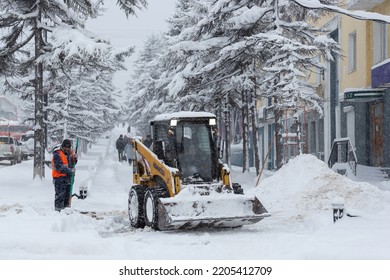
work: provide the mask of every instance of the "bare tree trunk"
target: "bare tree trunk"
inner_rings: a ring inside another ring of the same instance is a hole
[[[230,109],[229,98],[229,94],[227,94],[226,97],[224,109],[225,123],[225,152],[226,162],[230,168],[231,166],[231,118]]]
[[[223,149],[224,139],[223,135],[224,117],[224,103],[223,94],[221,93],[219,93],[217,102],[218,102],[217,112],[218,126],[218,136],[217,151],[217,155],[218,159],[219,159],[223,158],[223,154],[224,150]]]
[[[44,113],[44,144],[43,146],[44,150],[47,149],[48,145],[48,126],[47,122],[48,118],[48,114],[47,110],[48,104],[48,92],[46,91],[45,90],[43,99],[44,107],[43,109]]]
[[[224,100],[223,100],[222,96],[220,97],[219,98],[217,102],[218,102],[217,112],[216,116],[217,114],[218,123],[218,127],[220,131],[220,133],[221,133],[223,121],[222,119],[223,107]]]
[[[63,136],[63,140],[67,139],[68,137],[68,117],[65,117],[64,124]],[[69,103],[70,95],[69,91],[70,85],[68,85],[67,94],[66,98],[65,103],[66,112],[69,112]]]
[[[50,88],[47,88],[47,90],[43,90],[43,95],[44,109],[43,107],[44,115],[44,146],[43,144],[44,150],[47,149],[48,145],[48,126],[47,122],[48,118],[48,113],[47,109],[48,105],[48,95]],[[48,32],[47,30],[43,30],[43,45],[46,46],[47,46],[48,38]]]
[[[42,14],[38,2],[38,6],[39,12],[35,28],[35,61],[36,59],[35,68],[35,124],[34,131],[35,129],[34,138],[34,162],[33,179],[37,176],[41,178],[45,177],[45,171],[44,167],[45,155],[44,150],[45,142],[44,127],[45,129],[43,103],[44,105],[43,80],[43,63],[37,60],[43,53],[43,34],[41,26],[40,28]]]
[[[244,173],[249,170],[249,161],[248,152],[249,148],[248,137],[249,124],[248,109],[248,98],[247,93],[246,91],[242,91],[242,115],[243,121],[242,119],[243,125],[243,167],[242,172]]]
[[[223,158],[223,128],[222,130],[223,124],[223,118],[224,118],[223,114],[224,106],[224,102],[222,93],[221,92],[219,96],[218,94],[218,101],[217,99],[218,104],[217,109],[217,114],[216,112],[218,123],[217,121],[218,135],[217,154],[218,159]]]
[[[253,140],[254,160],[254,162],[256,170],[256,174],[258,175],[260,171],[260,159],[259,155],[258,134],[257,112],[256,103],[256,99],[255,88],[254,90],[251,94],[251,101],[250,106],[251,120],[252,126]]]
[[[283,110],[279,108],[278,99],[277,101],[275,97],[275,109],[274,113],[275,117],[275,130],[276,160],[276,168],[279,169],[282,167],[283,163],[283,151],[282,130],[283,128],[281,122],[283,118]]]

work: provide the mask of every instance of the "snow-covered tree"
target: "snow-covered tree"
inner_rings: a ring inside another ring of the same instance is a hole
[[[204,86],[199,86],[202,82],[200,76],[196,73],[209,62],[212,54],[209,50],[215,45],[220,43],[212,39],[201,44],[200,42],[203,37],[208,36],[208,32],[200,24],[207,16],[210,8],[211,0],[204,0],[202,1],[178,1],[175,14],[169,19],[170,29],[167,34],[169,47],[163,55],[161,60],[164,70],[161,79],[161,83],[168,92],[169,98],[175,100],[176,110],[209,110],[215,107],[212,101],[212,97],[214,92],[212,85],[208,87]]]
[[[281,135],[282,131],[282,126],[281,121],[285,110],[293,110],[298,114],[303,105],[322,114],[322,108],[321,99],[316,93],[314,89],[307,81],[308,72],[318,72],[325,69],[323,65],[318,63],[318,56],[322,56],[326,62],[333,59],[332,54],[340,54],[340,49],[336,42],[327,36],[327,30],[316,25],[316,21],[325,13],[320,10],[311,10],[298,5],[293,1],[287,1],[275,0],[270,2],[270,7],[274,7],[270,13],[273,20],[265,34],[258,34],[251,39],[251,43],[262,46],[268,50],[268,57],[262,61],[262,69],[265,73],[260,82],[263,96],[267,98],[271,98],[274,104],[275,126],[276,158],[276,167],[279,168],[283,165],[283,144]],[[330,5],[335,5],[339,1],[331,0],[322,2]]]
[[[326,61],[333,59],[332,54],[339,54],[339,48],[335,41],[327,37],[327,30],[318,26],[317,20],[330,11],[346,14],[358,18],[367,18],[385,21],[388,19],[373,14],[352,12],[339,8],[339,0],[306,1],[302,0],[178,0],[174,17],[169,20],[170,28],[167,34],[168,47],[155,64],[162,73],[158,82],[154,83],[152,94],[148,95],[149,102],[155,110],[214,110],[220,117],[225,114],[225,119],[230,119],[229,114],[234,107],[240,108],[242,114],[244,171],[248,170],[248,142],[249,126],[252,126],[254,149],[257,153],[256,100],[260,95],[274,102],[276,123],[275,136],[277,148],[277,169],[282,165],[281,116],[284,110],[295,110],[298,115],[301,105],[321,112],[321,100],[307,81],[310,72],[317,72],[323,70],[323,66],[318,61],[319,55]],[[256,153],[255,160],[257,170],[259,170],[259,157]],[[230,129],[228,120],[225,130],[227,139]],[[159,100],[166,103],[166,107],[160,106]],[[145,93],[137,91],[140,98]]]
[[[127,97],[125,113],[129,117],[129,121],[136,126],[137,126],[140,131],[146,134],[148,126],[149,120],[159,113],[164,112],[164,106],[167,106],[169,102],[164,98],[163,93],[159,90],[158,81],[161,75],[161,66],[159,63],[161,53],[166,47],[166,41],[162,35],[152,35],[144,42],[144,47],[140,52],[135,62],[134,73],[131,79],[128,83],[127,90]]]
[[[248,170],[248,138],[249,126],[252,122],[253,136],[256,136],[255,88],[259,84],[268,86],[261,87],[264,95],[268,97],[283,96],[278,102],[280,110],[291,105],[287,93],[294,99],[296,104],[302,102],[311,102],[315,108],[320,109],[318,105],[318,98],[305,80],[307,71],[318,71],[322,66],[317,63],[316,57],[321,54],[327,59],[331,58],[330,54],[331,50],[337,50],[336,43],[324,36],[326,31],[316,27],[314,24],[320,13],[303,8],[292,1],[282,0],[246,0],[242,1],[228,0],[194,1],[207,7],[207,12],[196,24],[185,29],[178,35],[179,39],[177,43],[170,47],[176,53],[185,53],[174,70],[174,75],[169,84],[169,94],[185,102],[193,100],[208,101],[215,99],[220,100],[222,95],[231,95],[230,99],[241,108],[243,125],[243,150],[244,164],[243,171]],[[282,87],[276,89],[277,80],[282,74],[284,81],[288,80],[289,91]],[[291,70],[288,74],[282,69],[282,65]],[[322,1],[333,5],[335,1]],[[279,67],[273,64],[277,61],[280,63]],[[206,92],[206,99],[200,94]],[[259,159],[256,155],[257,168]],[[195,11],[193,4],[191,13]],[[255,137],[253,143],[258,143]],[[275,132],[280,136],[280,131]],[[272,87],[267,84],[273,83]]]
[[[43,56],[44,64],[51,76],[48,80],[51,84],[49,94],[49,104],[47,108],[49,115],[49,130],[51,137],[63,138],[76,136],[92,140],[111,128],[119,109],[113,98],[116,90],[112,83],[113,75],[116,71],[125,69],[123,65],[124,57],[130,55],[133,49],[115,51],[109,43],[85,31],[78,31],[62,27],[59,27],[53,30],[51,41],[52,53]]]
[[[44,177],[44,162],[45,134],[46,119],[47,114],[44,110],[44,105],[47,105],[48,98],[44,91],[44,82],[43,63],[41,56],[50,50],[50,44],[47,42],[45,34],[53,29],[47,24],[49,23],[53,26],[66,26],[76,28],[82,28],[87,18],[97,16],[99,12],[99,8],[103,2],[102,0],[90,1],[92,0],[38,0],[34,1],[26,0],[0,0],[0,28],[1,32],[0,43],[0,74],[13,75],[23,72],[24,69],[33,67],[35,72],[34,83],[35,92],[34,96],[35,108],[34,126],[35,134],[34,161],[34,168],[33,177],[37,176]],[[118,0],[118,4],[125,12],[128,15],[134,14],[134,8],[140,7],[146,5],[146,0]],[[27,54],[27,60],[23,61],[19,58],[26,56],[26,52],[25,48],[30,42],[34,42],[35,49],[32,55]]]
[[[177,2],[175,14],[168,20],[169,24],[169,31],[165,34],[164,38],[160,38],[153,36],[148,39],[135,65],[135,74],[129,84],[129,88],[130,98],[128,103],[131,117],[142,130],[145,131],[149,120],[158,113],[182,110],[203,110],[211,108],[209,98],[204,98],[211,94],[212,88],[205,89],[186,87],[191,90],[184,93],[183,89],[186,83],[195,83],[190,78],[195,61],[202,61],[196,58],[193,51],[187,52],[185,42],[193,36],[191,28],[197,24],[207,13],[208,9],[206,5],[208,1],[195,1],[181,0]],[[198,30],[198,36],[201,36],[201,30]],[[183,75],[184,70],[189,76]]]
[[[18,63],[35,68],[35,75],[34,82],[35,92],[34,96],[35,106],[35,126],[34,168],[33,177],[37,176],[44,177],[44,159],[45,137],[44,133],[45,125],[45,117],[44,106],[46,98],[43,89],[43,62],[38,59],[48,50],[49,46],[44,37],[44,32],[51,30],[45,24],[46,19],[58,25],[81,25],[83,21],[83,17],[96,15],[97,11],[97,7],[87,0],[63,1],[58,0],[44,1],[43,0],[31,1],[23,0],[17,1],[4,0],[0,2],[0,7],[3,12],[0,18],[0,28],[5,33],[0,39],[3,43],[0,49],[0,64],[7,65],[5,73],[10,74],[17,72]],[[27,61],[19,61],[18,53],[22,53],[25,51],[24,47],[33,40],[35,46],[34,55],[28,56]]]

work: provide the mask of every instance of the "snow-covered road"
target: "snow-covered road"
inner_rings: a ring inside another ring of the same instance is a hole
[[[79,185],[86,180],[84,169],[88,169],[87,161],[92,159],[99,153],[106,155],[104,160],[100,160],[86,200],[73,199],[72,210],[67,213],[58,213],[53,210],[53,200],[54,192],[50,179],[30,181],[31,161],[0,170],[1,191],[0,196],[0,259],[390,259],[390,203],[389,192],[381,191],[370,185],[358,186],[323,169],[322,163],[310,157],[304,157],[263,182],[259,189],[255,190],[252,185],[255,179],[253,174],[242,175],[234,170],[234,177],[246,187],[247,193],[255,192],[272,215],[257,224],[235,229],[158,232],[150,229],[134,229],[130,227],[127,215],[127,196],[131,181],[131,168],[126,162],[118,163],[113,143],[113,137],[107,153],[106,147],[110,144],[106,138],[80,159],[77,181]],[[360,217],[345,217],[334,225],[328,202],[336,194],[344,194],[349,204]],[[306,167],[304,179],[295,168],[301,168],[306,164],[312,168]],[[82,214],[77,211],[94,211],[93,215]],[[18,173],[18,181],[11,179]]]

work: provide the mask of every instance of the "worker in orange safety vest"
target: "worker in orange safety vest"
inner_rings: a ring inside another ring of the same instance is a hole
[[[71,175],[76,171],[74,167],[77,161],[77,156],[72,150],[71,145],[71,141],[68,139],[64,139],[59,149],[54,150],[53,154],[52,163],[52,174],[55,190],[55,196],[54,205],[56,211],[60,211],[65,208],[70,206],[70,201]]]

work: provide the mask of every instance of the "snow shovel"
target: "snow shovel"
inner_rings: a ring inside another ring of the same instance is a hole
[[[74,171],[71,176],[71,181],[70,190],[69,197],[70,195],[69,202],[69,207],[71,207],[71,202],[73,195],[73,189],[75,173]],[[77,155],[78,146],[79,144],[79,140],[77,136],[76,141],[75,154]],[[77,163],[78,162],[76,162],[73,167],[74,169],[75,167]]]

